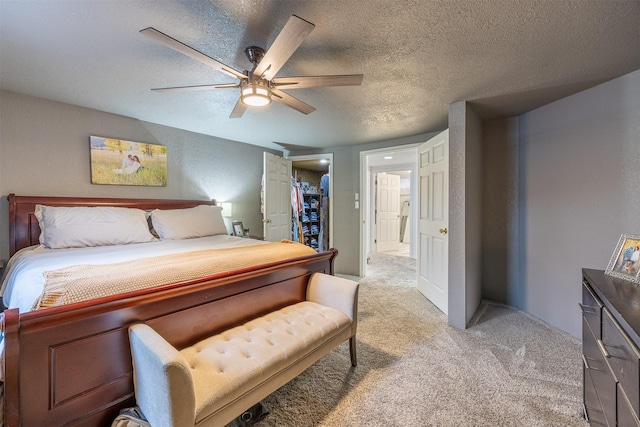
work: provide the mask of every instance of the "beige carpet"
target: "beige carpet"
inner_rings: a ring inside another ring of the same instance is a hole
[[[350,368],[348,345],[343,344],[291,382],[263,401],[271,414],[256,426],[342,426],[587,426],[582,417],[582,397],[581,348],[578,340],[516,309],[484,301],[467,331],[447,326],[445,316],[415,289],[415,261],[402,257],[372,253],[368,277],[361,278],[358,339],[358,367]]]

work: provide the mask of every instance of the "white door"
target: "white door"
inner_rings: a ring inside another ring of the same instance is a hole
[[[437,307],[446,314],[448,313],[448,224],[449,189],[448,185],[449,161],[448,157],[449,141],[449,131],[446,130],[420,146],[418,150],[419,183],[418,192],[419,196],[418,217],[418,223],[419,233],[418,237],[417,280],[418,289]]]
[[[291,184],[292,162],[288,160],[270,153],[264,152],[264,185],[263,189],[264,205],[263,218],[264,230],[264,237],[266,241],[277,242],[283,239],[291,239],[292,212],[291,203]]]
[[[380,252],[389,251],[394,251],[399,249],[400,211],[400,176],[391,174],[380,173],[376,175],[376,251]]]

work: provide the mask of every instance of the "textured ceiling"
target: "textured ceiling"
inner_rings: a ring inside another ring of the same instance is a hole
[[[0,88],[238,141],[275,148],[274,142],[304,147],[326,147],[373,142],[446,129],[449,103],[462,100],[473,101],[485,116],[514,115],[640,68],[640,1],[565,0],[367,0],[253,0],[180,1],[158,0],[28,1],[0,0]],[[364,73],[363,86],[290,90],[290,94],[318,109],[308,117],[275,102],[265,109],[249,109],[241,119],[228,119],[239,94],[237,89],[161,94],[149,90],[156,87],[236,82],[232,78],[156,43],[137,32],[149,25],[240,71],[251,67],[242,50],[251,44],[268,48],[293,13],[315,24],[315,28],[276,76],[286,76]]]

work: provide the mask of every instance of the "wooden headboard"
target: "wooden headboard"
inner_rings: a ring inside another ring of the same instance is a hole
[[[217,201],[213,200],[204,201],[200,200],[143,199],[111,198],[85,198],[63,197],[19,196],[10,193],[7,197],[9,203],[10,253],[11,257],[16,251],[29,246],[39,244],[40,228],[34,214],[36,204],[51,206],[71,207],[78,206],[107,206],[137,208],[149,211],[155,209],[177,209],[194,207],[200,205],[215,205]]]

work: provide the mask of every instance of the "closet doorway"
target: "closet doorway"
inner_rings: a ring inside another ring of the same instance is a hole
[[[333,247],[333,205],[330,200],[333,193],[333,181],[331,177],[331,168],[333,160],[333,153],[286,157],[292,162],[292,178],[300,184],[304,202],[304,208],[300,216],[302,233],[307,244],[315,249],[326,250]]]

